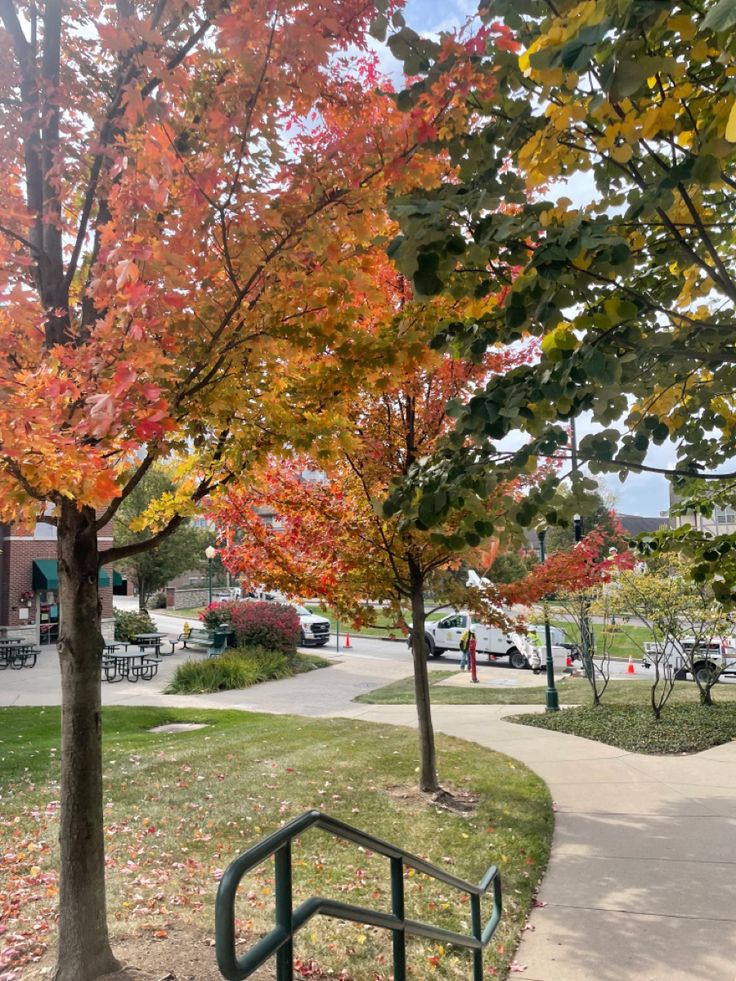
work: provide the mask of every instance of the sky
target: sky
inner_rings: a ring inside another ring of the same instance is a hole
[[[623,483],[617,474],[598,475],[599,481],[612,497],[615,510],[619,513],[658,516],[667,510],[669,503],[669,483],[663,476],[655,474],[630,474]],[[478,0],[408,0],[404,9],[405,18],[408,25],[420,33],[436,33],[460,26],[477,10]],[[401,81],[401,68],[382,43],[377,42],[373,45],[383,69],[399,86]],[[647,464],[661,467],[674,464],[675,448],[671,443],[660,447],[655,447],[647,458]],[[584,199],[593,192],[592,184],[586,188],[577,181],[575,189],[567,186],[559,188],[559,194],[565,194],[577,203],[584,203]],[[587,418],[581,418],[576,425],[579,439],[594,429]]]

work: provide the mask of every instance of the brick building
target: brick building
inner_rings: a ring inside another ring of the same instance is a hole
[[[12,634],[27,634],[34,643],[52,643],[57,640],[60,615],[58,596],[58,585],[56,527],[43,523],[37,523],[33,534],[19,534],[19,529],[13,525],[0,525],[0,629],[9,627]],[[99,582],[102,611],[102,630],[105,637],[112,640],[114,629],[112,606],[112,568],[105,568],[100,571]],[[112,524],[101,530],[99,541],[101,548],[107,548],[112,542]]]

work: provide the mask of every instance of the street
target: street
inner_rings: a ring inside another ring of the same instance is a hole
[[[303,647],[304,652],[319,654],[334,662],[327,686],[323,672],[310,672],[283,681],[263,683],[248,689],[197,695],[171,695],[165,693],[178,665],[189,659],[204,660],[208,655],[204,649],[177,647],[175,655],[163,657],[157,676],[149,681],[102,683],[102,704],[170,705],[180,707],[226,707],[320,716],[341,712],[360,714],[361,710],[353,701],[357,695],[412,675],[411,655],[405,641],[386,641],[375,638],[351,636],[349,649],[345,647],[346,637],[341,633],[339,651],[334,633],[326,647]],[[19,705],[54,705],[60,702],[60,678],[57,652],[54,646],[45,646],[34,669],[7,670],[0,674],[0,706]],[[528,670],[511,670],[506,657],[491,661],[482,656],[478,662],[478,676],[482,685],[516,687],[546,684],[544,671],[536,677]],[[192,626],[198,621],[151,610],[151,616],[158,629],[173,641],[180,635],[186,621]],[[460,652],[449,652],[428,661],[429,670],[459,671]],[[649,676],[637,662],[634,677],[626,675],[626,662],[611,662],[611,675],[632,683],[645,682]],[[558,649],[554,659],[556,677],[562,676],[565,666],[565,653]],[[134,600],[125,598],[125,609],[134,608]]]

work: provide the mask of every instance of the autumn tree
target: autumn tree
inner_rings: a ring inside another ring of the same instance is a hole
[[[634,567],[634,559],[623,538],[614,539],[620,548],[608,545],[605,529],[596,528],[567,550],[555,552],[517,581],[493,590],[491,594],[483,598],[495,604],[501,601],[510,606],[519,605],[527,607],[541,602],[546,616],[552,615],[548,600],[553,596],[559,607],[553,612],[572,628],[573,639],[579,644],[585,675],[591,686],[594,706],[600,705],[610,677],[610,655],[613,622],[619,609],[609,601],[610,590],[616,583],[621,573]],[[591,616],[597,616],[603,624],[597,640],[592,627]]]
[[[376,377],[373,390],[360,392],[347,415],[338,453],[324,464],[323,479],[304,481],[305,461],[286,467],[280,462],[268,467],[257,482],[230,490],[212,513],[225,541],[225,560],[232,572],[290,595],[321,596],[343,617],[359,625],[372,617],[371,601],[383,601],[398,619],[408,605],[411,609],[413,664],[421,749],[420,788],[427,791],[440,790],[431,718],[425,637],[425,588],[432,573],[452,566],[466,547],[464,535],[456,536],[449,521],[439,533],[426,531],[434,515],[428,509],[425,529],[404,530],[397,521],[381,515],[381,505],[393,480],[402,479],[418,459],[432,454],[439,440],[453,424],[444,412],[448,399],[462,395],[491,374],[502,372],[530,355],[522,348],[514,352],[493,351],[477,361],[464,361],[417,349],[418,364],[400,383],[388,384],[386,378]],[[501,494],[472,511],[477,545],[486,540],[501,505]],[[439,305],[417,305],[404,299],[404,285],[398,280],[401,319],[409,322],[443,312]],[[265,527],[255,510],[259,504],[267,504],[277,517],[274,527]],[[520,492],[521,478],[504,493]],[[426,499],[425,509],[435,506]]]
[[[485,118],[462,136],[437,143],[463,162],[459,180],[396,199],[395,212],[403,228],[392,253],[420,293],[502,297],[472,323],[446,325],[437,339],[463,351],[484,341],[506,343],[530,333],[542,339],[539,362],[522,366],[456,410],[459,436],[486,441],[483,454],[460,442],[442,463],[419,467],[395,502],[412,520],[425,494],[434,497],[450,486],[483,497],[489,468],[503,480],[503,467],[565,446],[568,420],[589,411],[595,430],[581,440],[578,459],[594,472],[665,472],[678,481],[696,474],[715,488],[735,478],[731,462],[736,454],[736,352],[732,314],[736,292],[733,227],[736,216],[736,107],[733,84],[736,50],[736,8],[731,0],[660,3],[600,0],[482,0],[487,43],[477,45],[478,58],[497,84],[493,98],[476,100]],[[401,98],[409,109],[443,65],[441,42],[417,38],[408,51],[418,76]],[[689,545],[722,599],[732,599],[736,578],[732,569],[719,576],[719,556],[732,548],[727,536]],[[569,516],[570,502],[556,492],[564,470],[520,503],[515,518],[529,524],[540,514]],[[657,466],[648,451],[671,443],[673,464]],[[500,440],[515,430],[526,434],[512,453]],[[577,471],[576,490],[593,489],[582,469]]]
[[[435,151],[423,149],[439,127],[452,132],[455,111],[464,119],[467,66],[458,55],[450,79],[426,88],[421,102],[404,114],[377,91],[374,62],[365,56],[366,33],[378,7],[399,21],[392,4],[362,0],[325,0],[317,5],[297,2],[130,0],[0,0],[0,152],[5,166],[0,198],[0,385],[0,519],[7,521],[56,523],[62,624],[59,646],[62,683],[61,861],[58,981],[85,981],[114,969],[105,910],[99,662],[102,648],[97,577],[100,564],[123,561],[158,544],[184,521],[207,494],[280,443],[305,446],[334,428],[340,399],[374,362],[399,361],[399,340],[382,350],[366,316],[374,286],[373,257],[382,253],[387,187],[402,193],[434,171]],[[148,537],[99,551],[96,536],[157,460],[173,454],[183,461],[173,478],[176,489],[148,509]]]
[[[186,521],[154,547],[130,556],[118,564],[137,588],[140,609],[145,610],[152,594],[166,586],[173,579],[186,571],[204,568],[205,563],[204,550],[214,539],[213,532]],[[114,539],[118,546],[144,541],[151,536],[147,527],[140,531],[138,525],[145,524],[145,514],[152,502],[158,502],[168,494],[173,494],[175,488],[166,472],[160,468],[152,468],[143,478],[121,504],[113,519]]]

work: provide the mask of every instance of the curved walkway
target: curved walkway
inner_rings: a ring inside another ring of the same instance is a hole
[[[471,706],[435,705],[432,712],[436,730],[473,741],[521,760],[544,779],[551,791],[557,812],[551,860],[538,897],[544,905],[535,910],[516,957],[526,981],[734,981],[736,977],[736,742],[692,756],[658,757],[633,754],[585,739],[505,722],[502,716],[525,711],[522,706]],[[356,711],[341,713],[369,721],[415,726],[412,706],[355,706]]]

